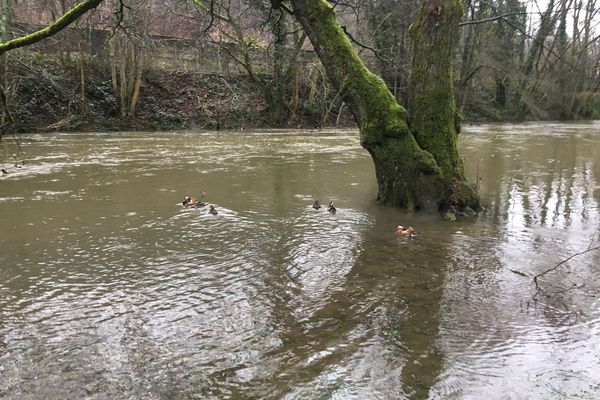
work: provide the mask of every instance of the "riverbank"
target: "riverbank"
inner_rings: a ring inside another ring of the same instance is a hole
[[[354,121],[326,81],[314,81],[304,78],[300,83],[298,104],[296,108],[284,107],[284,122],[279,126],[269,119],[264,96],[246,74],[219,75],[165,69],[144,71],[134,118],[124,118],[120,116],[117,102],[112,85],[110,67],[102,64],[86,65],[83,96],[81,92],[81,75],[76,60],[62,60],[38,55],[34,57],[9,59],[7,102],[12,121],[6,125],[5,133],[18,132],[85,131],[123,131],[142,130],[149,131],[183,129],[244,129],[274,127],[291,127],[354,126]]]
[[[324,76],[319,65],[313,65],[311,71],[320,73],[305,74],[300,78],[297,105],[293,108],[287,103],[283,108],[281,122],[276,123],[270,118],[264,95],[245,73],[211,74],[165,68],[144,71],[134,117],[121,118],[112,80],[110,66],[101,58],[88,60],[83,70],[75,56],[49,56],[42,53],[15,52],[6,65],[5,90],[9,115],[2,134],[18,132],[85,131],[148,131],[194,129],[244,129],[281,127],[288,128],[308,128],[342,126],[355,126],[354,120]],[[509,122],[515,119],[490,106],[474,103],[465,108],[464,123]],[[268,84],[269,76],[264,74],[261,79]]]

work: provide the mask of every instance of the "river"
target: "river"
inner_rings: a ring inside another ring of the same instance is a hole
[[[478,217],[449,222],[435,215],[407,212],[377,205],[374,171],[369,154],[360,147],[356,130],[297,130],[238,132],[106,133],[65,133],[20,135],[27,162],[18,169],[11,160],[18,147],[10,137],[0,143],[0,165],[9,173],[0,175],[0,399],[600,399],[600,252],[600,242],[600,122],[466,126],[459,139],[468,177],[477,183],[484,207]],[[202,209],[183,209],[180,203],[184,195],[201,196],[219,212],[215,217]],[[310,207],[316,198],[325,204],[333,200],[339,210],[336,215]],[[410,240],[394,235],[395,226],[414,226],[417,236]],[[554,269],[539,278],[537,289],[532,276]]]

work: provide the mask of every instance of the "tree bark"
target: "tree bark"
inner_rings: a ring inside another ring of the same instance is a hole
[[[340,91],[342,98],[355,118],[360,132],[361,145],[370,153],[374,161],[379,190],[377,199],[380,203],[412,209],[440,210],[454,205],[478,207],[477,197],[456,200],[463,192],[452,193],[452,188],[468,186],[464,179],[456,184],[447,181],[443,171],[437,163],[436,158],[443,160],[450,156],[442,154],[434,156],[428,151],[422,149],[408,127],[408,116],[406,110],[397,103],[393,95],[382,80],[369,71],[357,55],[336,19],[332,6],[323,0],[292,0],[294,15],[303,27],[321,60],[333,85]],[[436,102],[433,106],[438,119],[446,118],[445,123],[453,127],[455,123],[454,113],[444,110],[440,111]],[[432,151],[446,153],[442,146],[431,146]],[[444,87],[449,93],[443,93],[446,98],[453,95],[451,85]],[[418,95],[413,101],[421,101]],[[450,20],[440,19],[444,24]],[[448,139],[455,142],[455,138]]]
[[[116,107],[120,113],[121,105],[121,98],[119,94],[119,80],[118,82],[119,75],[118,70],[119,60],[119,51],[118,37],[114,37],[109,40],[108,44],[109,48],[109,58],[111,74],[111,81],[113,93],[115,99]]]
[[[273,39],[274,50],[273,59],[273,82],[271,90],[271,101],[268,105],[269,118],[271,122],[278,126],[283,126],[284,122],[284,109],[286,93],[285,71],[286,53],[286,26],[285,15],[281,9],[276,15],[271,16],[271,32]]]
[[[0,122],[0,142],[6,129],[7,121],[10,115],[8,111],[7,97],[5,91],[8,85],[7,72],[7,55],[0,54],[0,74],[2,82],[0,89],[0,101],[1,105]],[[0,10],[0,39],[3,43],[8,40],[8,29],[10,12],[8,0],[1,0],[2,4]]]
[[[463,165],[458,153],[457,140],[461,118],[455,103],[453,81],[453,62],[458,40],[458,26],[462,13],[462,7],[459,0],[425,0],[421,9],[411,27],[411,33],[413,41],[413,53],[412,69],[409,88],[409,122],[410,128],[419,146],[433,155],[444,176],[444,190],[448,193],[447,206],[451,205],[460,209],[467,207],[478,208],[477,196],[473,188],[465,179]]]
[[[127,60],[127,54],[126,49],[127,43],[123,43],[121,39],[119,49],[119,58],[120,62],[119,67],[119,92],[120,116],[124,118],[126,115],[126,110],[128,109],[127,90],[127,76],[126,72]]]
[[[299,33],[295,31],[293,35],[294,39],[295,47],[293,55],[291,59],[288,72],[290,84],[290,99],[289,103],[290,115],[288,122],[295,123],[297,118],[297,113],[300,97],[300,69],[298,65],[298,57],[301,45],[304,41],[304,39],[300,42],[298,39]]]
[[[135,79],[132,90],[129,107],[129,116],[133,118],[135,115],[136,106],[139,99],[141,85],[143,72],[144,62],[144,56],[143,49],[139,49],[138,54],[136,54],[135,66],[132,68],[135,68]]]
[[[85,92],[86,94],[85,83],[86,79],[85,68],[85,61],[83,48],[81,39],[78,39],[79,62],[80,94],[80,101],[84,112],[87,112],[87,106]]]

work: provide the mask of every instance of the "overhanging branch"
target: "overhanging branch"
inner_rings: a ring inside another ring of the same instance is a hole
[[[44,28],[37,31],[11,40],[0,44],[0,55],[8,51],[18,48],[33,44],[37,42],[52,36],[74,22],[82,15],[88,11],[97,7],[103,0],[87,0],[78,4],[67,12],[53,23]]]

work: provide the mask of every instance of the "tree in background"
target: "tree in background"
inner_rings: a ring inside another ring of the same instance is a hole
[[[464,3],[465,15],[461,24],[461,34],[457,64],[458,73],[456,83],[458,109],[465,114],[478,114],[499,120],[506,111],[510,89],[516,85],[514,78],[518,76],[525,49],[525,30],[526,12],[524,6],[517,0],[510,0],[497,5],[486,1],[468,1]]]
[[[129,0],[132,2],[127,4],[122,0],[115,5],[116,29],[108,41],[111,70],[111,79],[114,95],[117,100],[120,116],[126,119],[134,119],[136,107],[140,94],[140,89],[148,51],[148,29],[151,18],[150,8],[151,4],[150,0]]]
[[[295,115],[298,105],[300,70],[299,59],[306,36],[298,33],[298,27],[288,15],[280,10],[273,10],[270,4],[257,0],[244,3],[227,0],[207,4],[198,0],[194,0],[198,10],[204,15],[212,19],[210,25],[212,33],[208,35],[214,44],[218,46],[247,73],[249,77],[263,96],[269,121],[276,126],[284,126],[290,115]]]
[[[464,0],[465,16],[459,23],[461,27],[455,81],[458,108],[469,119],[589,118],[600,113],[598,97],[598,34],[595,22],[598,17],[596,0],[555,0],[536,7],[519,0]],[[253,81],[265,100],[265,112],[273,125],[291,124],[298,117],[300,88],[304,77],[318,77],[316,68],[311,75],[304,67],[316,64],[302,50],[303,37],[290,16],[278,10],[272,11],[269,3],[261,0],[195,0],[204,15],[197,24],[202,29],[211,26],[206,36],[193,32],[200,47],[209,40],[216,43],[236,61]],[[359,52],[365,51],[367,65],[381,76],[397,100],[408,106],[411,48],[408,32],[409,22],[418,7],[417,0],[394,1],[390,0],[335,2],[344,29]],[[120,113],[125,116],[131,113],[131,99],[135,98],[135,75],[144,69],[143,47],[148,45],[148,23],[154,29],[155,20],[143,18],[145,6],[142,0],[115,0],[116,10],[123,9],[120,17],[125,26],[130,19],[129,34],[117,28],[116,38],[107,54],[112,54]],[[79,98],[85,97],[85,72],[92,66],[84,35],[85,25],[81,23],[67,35],[74,38],[76,32],[81,32],[81,41],[66,40],[54,47],[62,45],[64,54],[78,54],[77,67]],[[48,28],[27,36],[26,44],[51,36],[79,15],[97,6],[102,0],[86,0]],[[150,7],[156,17],[158,9],[168,16],[169,26],[181,33],[177,21],[192,20],[193,14],[173,8],[167,0],[154,0]],[[334,101],[306,103],[308,109],[321,110],[325,116],[338,107],[336,90],[331,91]],[[44,8],[57,16],[69,6],[64,0],[52,0]],[[317,94],[310,92],[312,100],[322,99],[329,86],[318,84]],[[0,46],[0,53],[20,45],[22,38]],[[106,29],[93,22],[89,29]],[[122,87],[126,88],[124,101],[121,101]],[[122,78],[131,83],[121,84]]]
[[[2,77],[2,81],[0,87],[0,141],[8,125],[12,119],[9,109],[7,92],[8,90],[9,83],[7,75],[7,55],[0,55],[0,72]],[[9,34],[8,34],[10,19],[10,9],[9,0],[2,0],[0,11],[0,39],[3,43],[9,40]]]
[[[563,101],[564,117],[569,119],[586,118],[600,118],[600,46],[598,32],[594,32],[595,21],[599,19],[597,0],[574,1],[571,25],[573,29],[570,42],[567,36],[567,22],[561,20],[561,35],[564,42],[560,51],[564,51],[570,62],[564,62],[561,66],[562,80],[563,84],[567,82],[563,93],[569,93]],[[594,106],[597,112],[594,116]],[[567,86],[571,90],[566,90]]]
[[[391,0],[375,0],[373,1],[365,1],[364,7],[367,21],[367,29],[372,37],[373,45],[377,52],[376,57],[380,75],[395,96],[396,100],[403,104],[407,104],[409,98],[408,91],[410,71],[411,47],[409,28],[417,13],[420,5],[418,1],[405,0],[401,1]]]
[[[517,0],[505,1],[492,1],[478,0],[466,2],[466,18],[461,22],[462,32],[460,43],[458,94],[458,105],[469,117],[482,116],[489,119],[574,119],[591,117],[598,104],[597,69],[585,67],[587,58],[597,59],[597,48],[598,36],[588,34],[593,30],[593,19],[597,17],[597,6],[594,0],[582,1],[558,0],[534,6],[528,10],[525,3]],[[570,25],[573,32],[569,35],[568,30]]]

